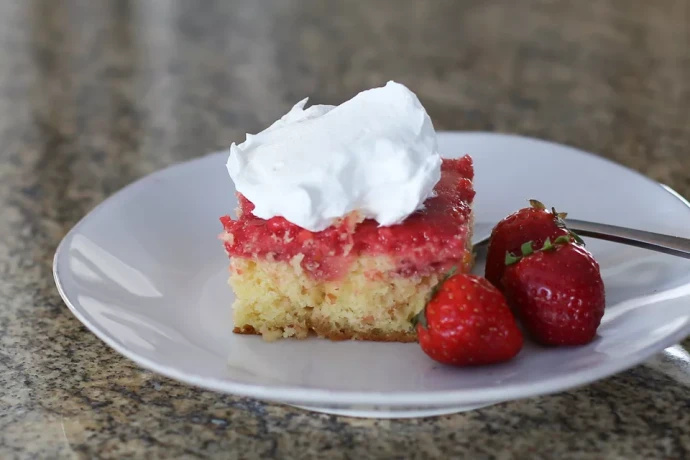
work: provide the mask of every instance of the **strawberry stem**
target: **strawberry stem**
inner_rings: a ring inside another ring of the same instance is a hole
[[[567,230],[571,238],[578,244],[584,247],[586,245],[583,239],[576,233],[568,228],[564,219],[569,215],[565,212],[558,212],[555,207],[551,207],[551,213],[553,214],[556,225],[560,228]],[[541,210],[546,210],[545,205],[539,201],[535,199],[529,199],[530,207]]]
[[[552,242],[548,237],[544,242],[543,246],[535,251],[533,247],[533,241],[529,241],[522,244],[520,248],[521,255],[516,255],[510,252],[506,252],[505,258],[504,262],[506,266],[512,265],[518,262],[523,258],[537,252],[541,252],[555,250],[557,246],[567,244],[572,242],[585,247],[585,243],[580,236],[568,228],[564,219],[568,216],[566,212],[558,212],[555,207],[551,207],[551,212],[557,227],[566,230],[569,234],[560,236]],[[538,210],[546,210],[546,205],[535,199],[530,199],[529,202],[531,207]]]

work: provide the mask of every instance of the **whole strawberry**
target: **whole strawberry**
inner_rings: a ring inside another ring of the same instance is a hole
[[[460,366],[490,364],[509,360],[519,353],[523,343],[522,335],[503,295],[486,279],[474,275],[458,274],[450,277],[439,286],[429,302],[419,315],[416,327],[420,344],[425,353],[433,359],[442,363]]]
[[[548,211],[543,204],[536,200],[530,200],[530,207],[521,209],[500,221],[493,229],[488,248],[485,272],[485,277],[500,289],[502,276],[505,269],[505,253],[519,253],[521,245],[526,241],[532,241],[536,249],[542,246],[547,238],[553,241],[561,236],[569,236],[574,239],[578,238],[567,229],[563,220],[565,213],[558,213],[553,209]]]
[[[527,244],[523,248],[526,253],[521,257],[515,257],[511,254],[506,255],[505,260],[508,265],[502,279],[505,295],[520,318],[524,327],[534,340],[544,345],[580,345],[588,343],[594,338],[604,312],[605,304],[605,289],[598,264],[587,250],[571,242],[566,238],[557,239],[554,245],[549,239],[541,249],[534,253]]]

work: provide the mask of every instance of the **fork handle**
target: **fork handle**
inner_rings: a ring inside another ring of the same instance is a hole
[[[690,239],[644,231],[611,225],[584,221],[566,218],[568,227],[580,235],[630,245],[690,259]]]

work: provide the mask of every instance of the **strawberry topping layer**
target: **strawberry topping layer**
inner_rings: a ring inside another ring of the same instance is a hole
[[[469,155],[458,159],[443,159],[441,178],[434,190],[437,195],[425,201],[424,208],[412,214],[400,224],[384,227],[370,219],[363,220],[354,212],[320,232],[310,232],[280,217],[265,220],[252,215],[253,204],[239,193],[238,219],[234,220],[228,215],[220,218],[225,231],[221,236],[229,257],[255,258],[282,261],[298,261],[303,269],[313,278],[330,280],[339,278],[346,270],[353,257],[386,255],[394,259],[399,275],[407,277],[448,268],[459,260],[469,259],[466,248],[471,229],[471,205],[475,193],[472,186],[473,164]]]

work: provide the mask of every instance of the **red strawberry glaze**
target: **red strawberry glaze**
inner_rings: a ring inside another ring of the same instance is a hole
[[[251,212],[255,206],[239,193],[238,220],[225,216],[220,218],[225,231],[221,236],[229,257],[269,259],[277,261],[288,261],[302,253],[301,267],[314,278],[330,280],[336,279],[343,274],[354,257],[387,255],[395,261],[397,272],[406,277],[446,269],[460,261],[467,263],[469,259],[466,243],[471,231],[471,204],[475,194],[472,183],[474,173],[471,157],[465,156],[458,159],[443,159],[441,179],[435,188],[436,195],[426,200],[424,208],[412,214],[400,224],[381,228],[373,219],[362,220],[354,213],[321,232],[311,232],[287,221],[280,216],[266,220],[256,217]]]

